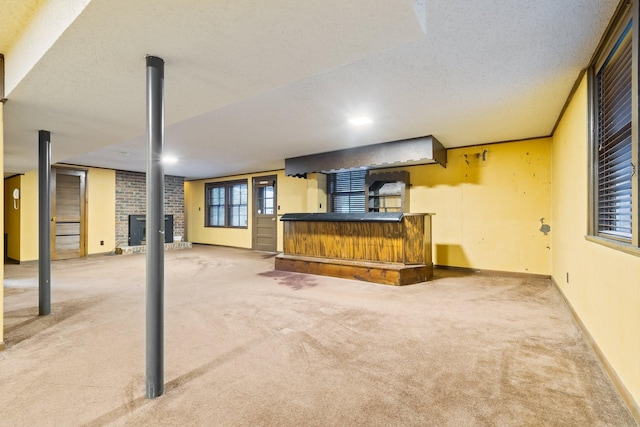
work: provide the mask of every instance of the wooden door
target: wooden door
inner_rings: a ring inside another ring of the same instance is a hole
[[[85,205],[85,183],[86,171],[61,168],[52,168],[51,175],[51,256],[54,260],[82,257],[86,255],[85,236],[86,232]]]
[[[265,177],[258,177],[253,179],[253,249],[262,251],[275,252],[277,249],[277,200],[276,196],[277,180],[277,176],[267,176]]]

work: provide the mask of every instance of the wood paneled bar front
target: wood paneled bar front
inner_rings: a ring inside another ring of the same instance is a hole
[[[322,275],[393,285],[405,285],[428,281],[433,275],[431,228],[431,214],[422,213],[380,212],[359,214],[347,213],[326,213],[284,214],[281,219],[284,223],[284,253],[277,256],[275,260],[275,269],[279,270]]]

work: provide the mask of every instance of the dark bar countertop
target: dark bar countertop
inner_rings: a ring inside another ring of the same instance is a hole
[[[283,215],[280,220],[281,221],[334,222],[401,222],[405,214],[401,212],[371,212],[369,213],[288,213]]]

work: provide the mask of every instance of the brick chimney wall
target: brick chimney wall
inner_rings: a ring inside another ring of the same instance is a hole
[[[146,214],[146,175],[143,173],[117,170],[116,175],[116,247],[128,246],[128,216]],[[164,209],[166,215],[173,215],[174,223],[174,236],[184,236],[184,177],[165,176],[165,186]]]

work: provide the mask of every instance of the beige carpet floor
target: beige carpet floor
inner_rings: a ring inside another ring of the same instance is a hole
[[[433,282],[401,287],[274,271],[272,255],[237,249],[196,245],[190,250],[166,252],[165,395],[153,400],[145,400],[145,255],[103,256],[52,263],[52,315],[38,318],[37,264],[5,265],[5,351],[0,354],[0,426],[127,425],[297,426],[627,426],[635,424],[550,280],[463,274],[437,270]]]

